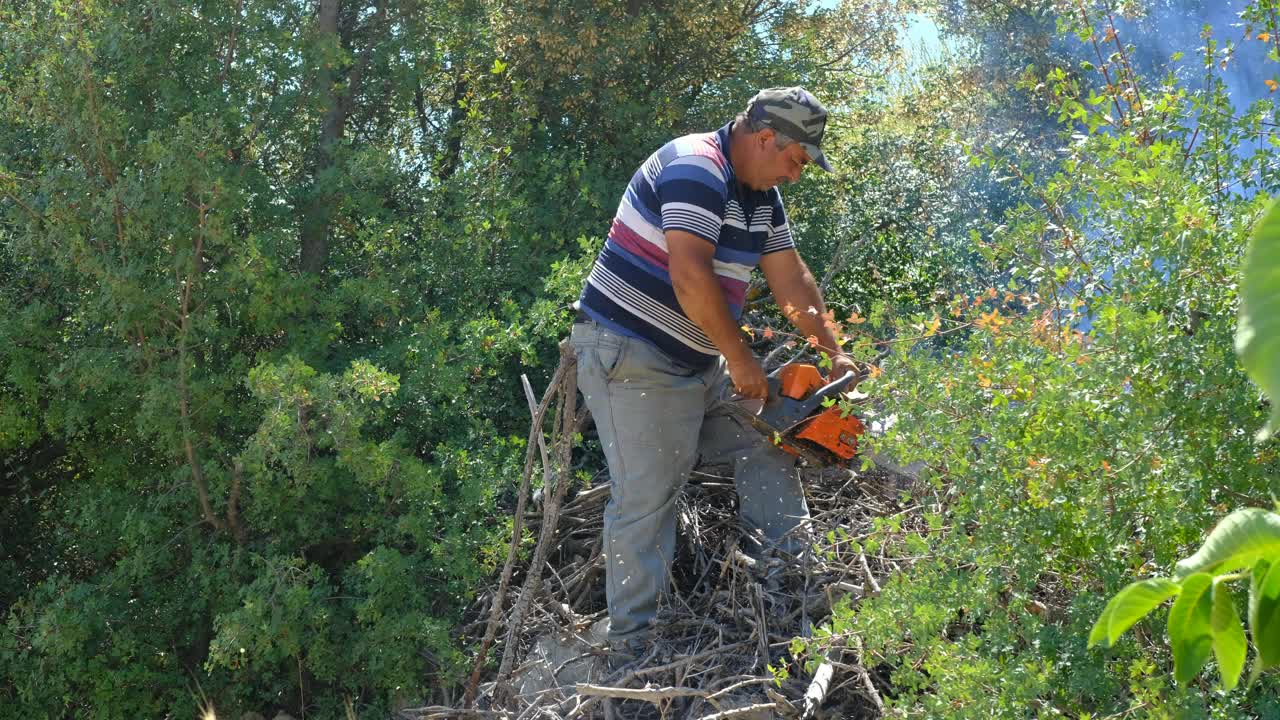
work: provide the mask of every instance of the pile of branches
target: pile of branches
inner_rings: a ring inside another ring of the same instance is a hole
[[[896,571],[890,562],[864,554],[858,540],[871,535],[873,518],[900,513],[896,502],[909,479],[894,472],[802,467],[812,519],[803,529],[814,550],[798,558],[768,551],[762,560],[743,552],[731,468],[710,466],[696,468],[678,503],[678,548],[672,568],[671,592],[661,606],[648,654],[642,661],[610,674],[602,634],[605,612],[601,531],[610,489],[602,473],[591,483],[575,488],[572,443],[588,419],[577,403],[573,352],[562,345],[561,363],[540,403],[524,380],[533,418],[525,474],[519,493],[509,554],[496,586],[478,600],[470,628],[484,631],[466,692],[457,707],[431,706],[401,711],[410,718],[701,718],[874,718],[882,714],[887,672],[867,663],[856,635],[824,637],[820,652],[791,653],[795,638],[810,638],[840,601],[856,602],[879,593],[881,579]],[[574,654],[548,670],[536,647],[550,638],[568,640]],[[531,688],[524,676],[541,664],[550,682]],[[531,553],[518,561],[526,532],[538,539]],[[531,477],[542,468],[542,489],[530,498]],[[543,436],[544,422],[553,416],[550,437]]]

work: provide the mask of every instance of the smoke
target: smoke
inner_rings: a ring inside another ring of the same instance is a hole
[[[1135,70],[1150,85],[1172,75],[1178,86],[1190,92],[1203,91],[1218,83],[1225,89],[1233,113],[1237,116],[1247,112],[1258,102],[1265,102],[1264,115],[1275,116],[1274,92],[1267,82],[1280,80],[1280,64],[1267,57],[1269,53],[1280,52],[1280,34],[1273,17],[1266,26],[1253,25],[1242,19],[1250,0],[1151,0],[1145,13],[1135,17],[1113,16],[1118,37],[1128,49],[1129,59]],[[1260,152],[1271,154],[1268,127],[1260,135],[1239,137],[1233,153],[1239,158],[1248,158]],[[1094,17],[1096,31],[1102,36],[1107,29],[1107,17]],[[1260,188],[1249,186],[1232,190],[1250,196]],[[1274,164],[1264,157],[1263,166]],[[1092,54],[1092,44],[1085,47]]]
[[[1265,124],[1254,133],[1241,133],[1233,137],[1232,154],[1253,168],[1230,185],[1229,192],[1249,198],[1262,190],[1275,191],[1278,166],[1272,143],[1277,117],[1274,87],[1280,76],[1280,28],[1274,15],[1260,25],[1251,23],[1243,18],[1252,3],[1247,0],[1152,0],[1153,6],[1145,17],[1117,20],[1117,28],[1122,41],[1132,48],[1132,56],[1137,69],[1151,81],[1172,74],[1179,86],[1190,92],[1203,91],[1214,85],[1224,88],[1233,115],[1239,116],[1255,109],[1260,110]],[[1199,124],[1193,121],[1190,125],[1193,131]]]
[[[1264,27],[1248,27],[1240,16],[1250,2],[1243,0],[1155,0],[1146,16],[1134,18],[1115,17],[1116,27],[1121,40],[1132,48],[1131,60],[1140,73],[1150,78],[1157,78],[1172,72],[1184,88],[1202,90],[1209,74],[1223,82],[1237,114],[1243,112],[1255,101],[1272,98],[1272,92],[1265,81],[1275,77],[1280,66],[1267,60],[1268,52],[1280,46],[1274,30]],[[1208,39],[1217,40],[1217,49],[1207,68],[1204,52]],[[1269,32],[1269,40],[1259,40],[1257,34]],[[1171,59],[1180,52],[1183,56],[1177,60]]]

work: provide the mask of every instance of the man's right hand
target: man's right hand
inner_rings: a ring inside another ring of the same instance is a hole
[[[677,299],[686,316],[702,329],[715,346],[726,358],[730,378],[737,393],[745,398],[762,400],[767,398],[768,384],[763,369],[752,353],[728,308],[714,269],[715,244],[683,230],[670,230],[665,233],[668,247],[670,276]]]
[[[746,398],[763,400],[767,398],[768,392],[768,381],[762,366],[752,355],[736,360],[726,360],[729,374],[735,390],[740,395]]]

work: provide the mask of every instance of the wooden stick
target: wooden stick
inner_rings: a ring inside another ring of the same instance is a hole
[[[864,597],[874,597],[879,595],[881,591],[880,586],[874,577],[869,567],[865,554],[859,552],[859,559],[860,565],[867,583],[864,587]]]
[[[488,651],[495,637],[502,614],[505,599],[522,534],[524,513],[527,500],[538,436],[541,432],[542,420],[558,386],[566,375],[569,365],[566,361],[567,343],[561,343],[561,361],[554,374],[552,380],[533,417],[527,446],[525,466],[513,521],[512,537],[498,587],[491,607],[490,618],[465,692],[464,707],[468,709],[473,707],[482,669],[486,660]]]
[[[802,718],[806,720],[812,717],[825,700],[834,672],[834,667],[830,661],[826,659],[815,672],[813,678],[808,687],[804,696],[804,706]]]
[[[401,709],[398,713],[407,718],[418,718],[418,720],[433,720],[437,718],[494,718],[501,717],[498,713],[469,709],[459,709],[442,706],[426,706],[422,707]]]
[[[855,648],[858,654],[858,663],[857,670],[863,682],[864,689],[866,689],[868,696],[876,707],[880,715],[883,715],[885,709],[883,700],[874,685],[868,671],[866,670],[863,646],[860,637],[855,635],[853,639]]]
[[[537,435],[539,449],[542,463],[544,480],[543,485],[543,494],[550,484],[552,469],[549,462],[545,438],[545,434],[539,424]],[[521,374],[521,380],[531,415],[536,415],[538,404],[531,384],[526,374]],[[536,497],[537,491],[535,491],[535,503],[537,502]]]
[[[763,595],[763,589],[760,583],[756,582],[751,585],[753,592],[752,603],[757,623],[756,630],[759,642],[758,652],[760,659],[757,666],[761,672],[765,672],[770,661],[769,640],[765,614],[765,605]]]
[[[653,703],[683,697],[691,697],[704,698],[709,694],[705,691],[691,688],[670,687],[642,688],[637,689],[594,685],[586,683],[578,683],[575,690],[579,695],[596,696],[611,698],[648,701]]]
[[[706,698],[709,700],[713,700],[721,696],[750,685],[775,682],[772,677],[758,676],[760,677],[751,677],[737,682],[713,693]]]
[[[540,590],[542,571],[547,552],[556,534],[561,504],[573,475],[570,461],[577,418],[576,403],[577,388],[576,377],[576,359],[568,345],[562,342],[560,365],[565,368],[557,384],[547,391],[557,390],[559,398],[557,442],[559,472],[544,473],[554,488],[544,487],[544,511],[539,536],[521,592],[507,620],[508,629],[503,656],[498,672],[499,685],[495,692],[500,695],[505,694],[503,679],[510,678],[525,614],[533,598]]]

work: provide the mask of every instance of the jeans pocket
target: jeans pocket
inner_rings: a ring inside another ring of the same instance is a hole
[[[596,360],[601,370],[603,377],[606,382],[614,380],[623,368],[623,363],[629,343],[628,339],[624,337],[615,337],[603,342],[597,342],[595,349]]]
[[[690,378],[698,375],[700,371],[674,359],[658,348],[646,342],[640,341],[634,344],[634,349],[629,349],[627,361],[637,374],[660,376],[664,378]]]

